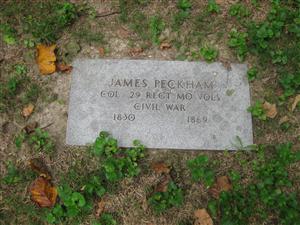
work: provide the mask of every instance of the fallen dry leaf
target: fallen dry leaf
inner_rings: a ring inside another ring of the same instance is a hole
[[[266,101],[265,101],[263,105],[264,110],[266,110],[266,113],[267,117],[272,118],[272,119],[276,117],[277,113],[277,111],[276,104],[272,104]]]
[[[136,56],[143,52],[143,49],[138,47],[134,48],[131,48],[129,51],[129,55],[134,57],[135,56]]]
[[[23,108],[22,112],[21,113],[22,116],[26,118],[30,116],[33,112],[34,108],[34,105],[30,103],[31,104],[29,104]]]
[[[99,47],[101,48],[98,48],[99,54],[102,58],[105,54],[105,49],[103,47]]]
[[[28,124],[22,129],[28,134],[33,133],[38,126],[38,122],[33,122]]]
[[[171,48],[171,44],[169,43],[163,42],[162,44],[161,42],[160,49],[163,50],[170,49]]]
[[[59,64],[56,65],[57,71],[65,73],[70,73],[72,71],[73,67],[69,65],[67,65],[63,63]]]
[[[44,161],[42,158],[34,158],[29,161],[29,164],[32,170],[33,170],[39,174],[39,176],[43,177],[49,180],[51,180],[52,177],[50,172],[49,171],[49,170]]]
[[[171,179],[170,175],[166,174],[168,175],[164,175],[161,180],[154,189],[154,192],[166,192],[168,189],[169,181],[170,183]]]
[[[105,208],[105,202],[102,198],[98,203],[97,205],[96,214],[95,214],[98,219],[104,210]]]
[[[279,121],[279,125],[280,125],[284,123],[289,121],[289,117],[287,116],[283,116]]]
[[[166,173],[167,175],[170,171],[170,169],[165,163],[161,162],[156,162],[158,163],[153,163],[151,166],[152,169],[155,173],[160,174]]]
[[[49,180],[48,180],[43,177],[39,177],[35,180],[34,180],[30,188],[31,198],[31,200],[41,207],[51,207],[55,205],[57,197],[57,189],[51,184]]]
[[[226,191],[228,191],[232,189],[232,186],[230,181],[228,177],[226,176],[221,176],[217,178],[215,184],[211,187],[209,191],[214,198],[218,199],[221,192]]]
[[[300,101],[300,94],[296,96],[292,105],[291,109],[292,113],[295,109],[297,105]]]
[[[37,44],[37,49],[38,53],[37,62],[39,66],[40,73],[44,75],[50,74],[55,72],[56,70],[56,64],[55,66],[56,57],[54,51],[56,47],[56,45],[54,45],[48,46],[40,44],[38,46]]]
[[[213,225],[213,221],[208,213],[206,209],[199,209],[194,212],[194,215],[196,219],[194,223],[194,225]]]

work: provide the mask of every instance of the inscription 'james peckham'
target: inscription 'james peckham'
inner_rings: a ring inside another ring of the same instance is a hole
[[[215,85],[215,81],[204,81],[184,80],[154,80],[151,87],[156,88],[180,89],[186,89],[184,90],[195,89],[213,89]],[[113,87],[128,87],[141,88],[145,88],[149,86],[150,85],[150,81],[146,79],[112,79],[111,82],[110,86]]]
[[[164,80],[132,79],[125,79],[113,78],[108,86],[116,88],[137,88],[137,91],[130,91],[128,98],[133,98],[137,99],[140,98],[148,100],[163,99],[169,99],[173,98],[176,102],[181,101],[191,101],[195,96],[192,92],[182,92],[172,93],[171,90],[181,91],[198,90],[202,92],[197,93],[196,97],[200,100],[207,101],[220,101],[220,97],[218,93],[214,93],[213,91],[216,86],[216,81],[208,81],[186,80]],[[156,111],[160,111],[162,106],[166,111],[186,111],[186,105],[184,104],[165,103],[165,104],[149,102],[138,102],[133,104],[133,109],[139,111],[147,110]],[[101,97],[117,98],[120,97],[119,91],[105,90],[101,90]],[[147,89],[151,88],[156,89],[169,90],[167,91],[157,92],[149,91],[141,92],[141,89]],[[203,92],[203,91],[210,91],[208,92]]]
[[[228,71],[219,63],[208,64],[199,62],[188,62],[136,60],[80,60],[75,63],[73,71],[68,126],[67,143],[78,144],[92,142],[101,130],[109,131],[120,140],[120,145],[126,147],[131,146],[131,140],[139,139],[148,147],[152,148],[217,149],[231,148],[237,135],[241,138],[245,145],[252,143],[251,130],[251,117],[246,109],[250,105],[248,84],[246,77],[246,67],[242,65],[232,65],[232,70]]]

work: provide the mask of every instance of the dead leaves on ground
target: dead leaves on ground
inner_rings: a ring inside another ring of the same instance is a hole
[[[48,168],[44,162],[41,158],[34,158],[30,160],[29,164],[32,170],[39,174],[39,176],[46,178],[47,180],[51,180],[52,178],[52,176]]]
[[[295,109],[297,105],[300,101],[300,95],[297,95],[295,98],[293,103],[291,107],[291,108],[292,113]]]
[[[59,72],[66,73],[70,73],[72,70],[72,66],[61,63],[56,64],[56,58],[55,51],[56,47],[55,43],[54,45],[47,46],[47,45],[46,45],[41,44],[37,45],[37,61],[41,75],[48,75],[53,73],[57,71]]]
[[[98,48],[99,55],[102,57],[105,55],[105,49],[103,47],[99,47],[101,48]]]
[[[154,187],[154,192],[165,192],[168,190],[168,186],[170,182],[172,179],[170,175],[169,174],[171,170],[172,169],[163,162],[156,162],[151,165],[151,169],[157,174],[160,175],[159,181],[158,182]]]
[[[31,200],[41,207],[52,207],[55,205],[57,197],[57,190],[56,188],[51,182],[52,177],[47,167],[44,162],[41,158],[33,158],[35,159],[31,159],[29,163],[32,170],[33,170],[39,174],[39,177],[34,180],[31,185],[29,190],[31,196]]]
[[[30,103],[31,104],[29,104],[22,109],[21,115],[25,118],[27,118],[32,114],[35,107],[34,105]]]
[[[97,204],[96,214],[95,212],[95,214],[98,219],[104,211],[105,207],[105,203],[106,204],[104,200],[105,199],[101,199]]]
[[[67,73],[67,74],[71,73],[71,72],[73,68],[72,66],[64,64],[65,63],[59,63],[61,64],[57,64],[56,67],[58,72]]]
[[[211,187],[209,191],[214,198],[218,199],[221,192],[225,191],[230,191],[232,188],[231,182],[227,176],[221,176],[217,178],[215,184]]]
[[[158,163],[153,163],[151,166],[152,169],[155,173],[160,174],[164,174],[162,173],[168,174],[170,171],[169,165],[168,167],[165,163],[161,162],[156,162]]]
[[[166,50],[171,48],[171,44],[166,42],[162,42],[164,43],[161,43],[160,48],[160,50]]]
[[[154,192],[167,192],[168,188],[168,186],[171,180],[172,180],[170,175],[168,174],[163,175],[162,177],[156,186],[155,185]]]
[[[199,209],[194,212],[194,215],[196,219],[194,223],[194,225],[213,225],[213,221],[209,214],[208,213],[206,209]]]
[[[56,46],[55,44],[50,46],[40,44],[38,45],[37,46],[38,55],[37,57],[37,61],[39,68],[41,74],[46,75],[54,73],[56,71],[56,67],[55,63],[56,59],[55,52],[54,53]]]
[[[267,117],[271,118],[272,119],[276,117],[277,113],[277,109],[276,104],[272,104],[266,101],[265,101],[263,105],[263,107],[266,112]]]
[[[38,177],[37,179],[33,181],[30,188],[31,200],[41,207],[52,207],[55,205],[57,197],[57,189],[52,184],[49,180],[43,177]]]
[[[33,133],[38,126],[38,122],[35,121],[35,122],[30,123],[26,125],[23,129],[26,133],[26,134],[30,134]]]
[[[134,57],[138,56],[139,55],[144,52],[143,48],[137,47],[133,48],[131,48],[128,53],[129,56]]]

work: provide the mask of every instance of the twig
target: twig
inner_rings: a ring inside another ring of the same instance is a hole
[[[40,128],[41,129],[45,129],[49,127],[55,123],[53,122],[45,126]]]
[[[119,11],[115,11],[113,12],[112,12],[101,14],[95,16],[95,18],[98,18],[105,17],[117,14],[121,14],[120,13]]]

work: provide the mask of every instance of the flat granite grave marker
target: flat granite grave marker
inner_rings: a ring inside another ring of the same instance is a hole
[[[131,147],[133,139],[138,139],[149,148],[177,149],[234,150],[237,136],[242,140],[245,146],[253,143],[251,115],[247,112],[250,102],[249,86],[246,75],[247,66],[242,64],[232,64],[229,71],[220,63],[172,61],[138,60],[103,60],[81,59],[75,61],[73,66],[68,119],[66,143],[72,145],[84,145],[93,142],[101,130],[106,130],[119,140],[120,147]]]

